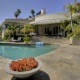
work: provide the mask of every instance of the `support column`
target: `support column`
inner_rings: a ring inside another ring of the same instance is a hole
[[[4,38],[5,28],[5,23],[2,27],[2,40]]]
[[[42,35],[42,26],[43,25],[39,26],[39,35]]]

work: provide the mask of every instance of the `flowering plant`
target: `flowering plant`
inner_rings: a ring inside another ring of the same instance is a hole
[[[14,71],[19,71],[19,72],[23,71],[27,71],[35,68],[39,65],[38,64],[37,60],[36,60],[32,57],[28,58],[24,58],[20,60],[16,60],[12,61],[9,65],[10,69]]]

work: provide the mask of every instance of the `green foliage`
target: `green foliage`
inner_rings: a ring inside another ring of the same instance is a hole
[[[65,20],[63,21],[61,21],[61,23],[60,28],[64,30],[65,32],[66,30],[66,28],[69,23],[69,21]]]
[[[30,37],[26,36],[22,39],[25,41],[30,41]]]
[[[6,39],[6,40],[11,38],[12,34],[13,36],[13,31],[10,27],[10,30],[8,27],[5,31],[4,35],[4,39]]]
[[[2,26],[0,26],[0,31],[2,31]]]
[[[18,36],[16,35],[20,33],[20,29],[21,29],[19,25],[18,26],[16,22],[12,23],[9,23],[7,22],[8,25],[5,31],[5,36],[4,34],[5,38],[5,39],[9,39],[13,36],[15,36],[13,37]]]
[[[4,36],[4,40],[7,40],[9,36],[10,35],[6,34]]]
[[[75,27],[74,28],[73,32],[77,35],[79,34],[80,36],[80,25],[79,25]]]
[[[76,4],[78,7],[78,12],[80,12],[80,2],[76,2],[78,3]]]
[[[25,24],[23,29],[22,27],[21,33],[28,34],[31,32],[35,32],[35,28],[31,25],[30,24],[26,24],[26,26]]]
[[[65,29],[65,31],[71,31],[71,24],[69,22]],[[73,22],[73,31],[74,29],[78,24]]]
[[[67,35],[67,38],[74,37],[78,37],[79,39],[80,35],[80,25],[75,25],[77,26],[74,26],[73,32],[72,32]]]
[[[71,34],[67,34],[67,38],[70,39],[68,38],[73,37],[73,33],[69,33]]]

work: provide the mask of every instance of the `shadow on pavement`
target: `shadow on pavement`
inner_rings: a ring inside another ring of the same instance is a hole
[[[11,80],[50,80],[50,78],[48,74],[43,71],[39,70],[39,71],[30,77],[28,78],[22,78],[24,79],[17,78],[13,76]]]

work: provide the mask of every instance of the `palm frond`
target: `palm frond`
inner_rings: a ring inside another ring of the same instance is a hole
[[[68,24],[65,29],[65,31],[70,31],[71,29],[71,24]]]
[[[67,35],[67,38],[69,38],[73,36],[73,33],[71,33]]]

